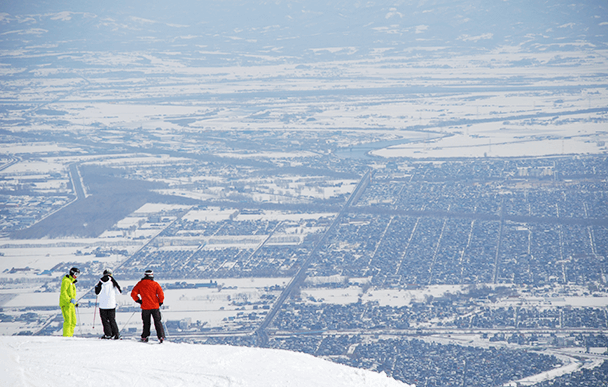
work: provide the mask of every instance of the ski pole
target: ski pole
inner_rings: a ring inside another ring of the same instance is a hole
[[[120,330],[119,332],[119,336],[122,336],[122,332],[124,329],[128,324],[131,320],[134,315],[137,311],[136,309],[135,312],[134,310],[130,317]]]
[[[79,309],[76,305],[75,308],[77,312],[78,318],[77,316],[77,320],[78,330],[81,337],[82,335],[82,333],[80,313]]]
[[[98,296],[96,296],[96,300],[95,304],[94,315],[93,325],[92,327],[94,330],[95,326],[95,322],[97,306],[98,300]]]
[[[167,337],[169,336],[168,333],[166,326],[162,317],[162,312],[161,314],[160,309],[159,307],[159,312],[161,323],[162,328],[163,326],[164,336]]]

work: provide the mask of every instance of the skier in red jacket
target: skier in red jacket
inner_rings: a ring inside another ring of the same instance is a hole
[[[141,341],[148,342],[148,338],[150,334],[151,323],[150,318],[153,317],[155,329],[160,343],[164,342],[165,336],[161,320],[161,316],[159,308],[163,305],[164,299],[164,294],[160,285],[153,280],[154,274],[152,270],[146,270],[144,277],[135,286],[131,292],[131,296],[133,300],[141,305],[143,325],[143,331],[141,337]]]

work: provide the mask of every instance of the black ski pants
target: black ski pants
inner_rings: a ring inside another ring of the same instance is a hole
[[[115,338],[119,338],[119,330],[116,322],[115,315],[115,309],[100,309],[100,315],[102,322],[104,333],[106,336],[110,336]]]
[[[165,336],[161,320],[161,314],[159,309],[152,309],[150,310],[142,310],[143,329],[142,338],[146,338],[150,336],[151,316],[154,320],[154,324],[158,339],[164,339]]]

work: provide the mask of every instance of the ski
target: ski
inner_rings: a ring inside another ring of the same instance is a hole
[[[138,342],[146,344],[161,344],[167,341],[165,340],[167,339],[155,340],[144,340],[140,338],[139,339],[135,338],[132,338],[132,340]]]
[[[104,340],[122,340],[122,337],[115,338],[111,336],[104,336],[106,335],[99,337],[99,339]]]

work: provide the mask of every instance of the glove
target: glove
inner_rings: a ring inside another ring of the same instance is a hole
[[[77,305],[77,301],[76,300],[72,298],[70,301],[72,304]]]
[[[161,303],[163,302],[159,303],[159,307],[162,307],[163,303]]]
[[[134,302],[137,302],[135,303],[142,304],[142,300],[140,299],[139,299]]]

